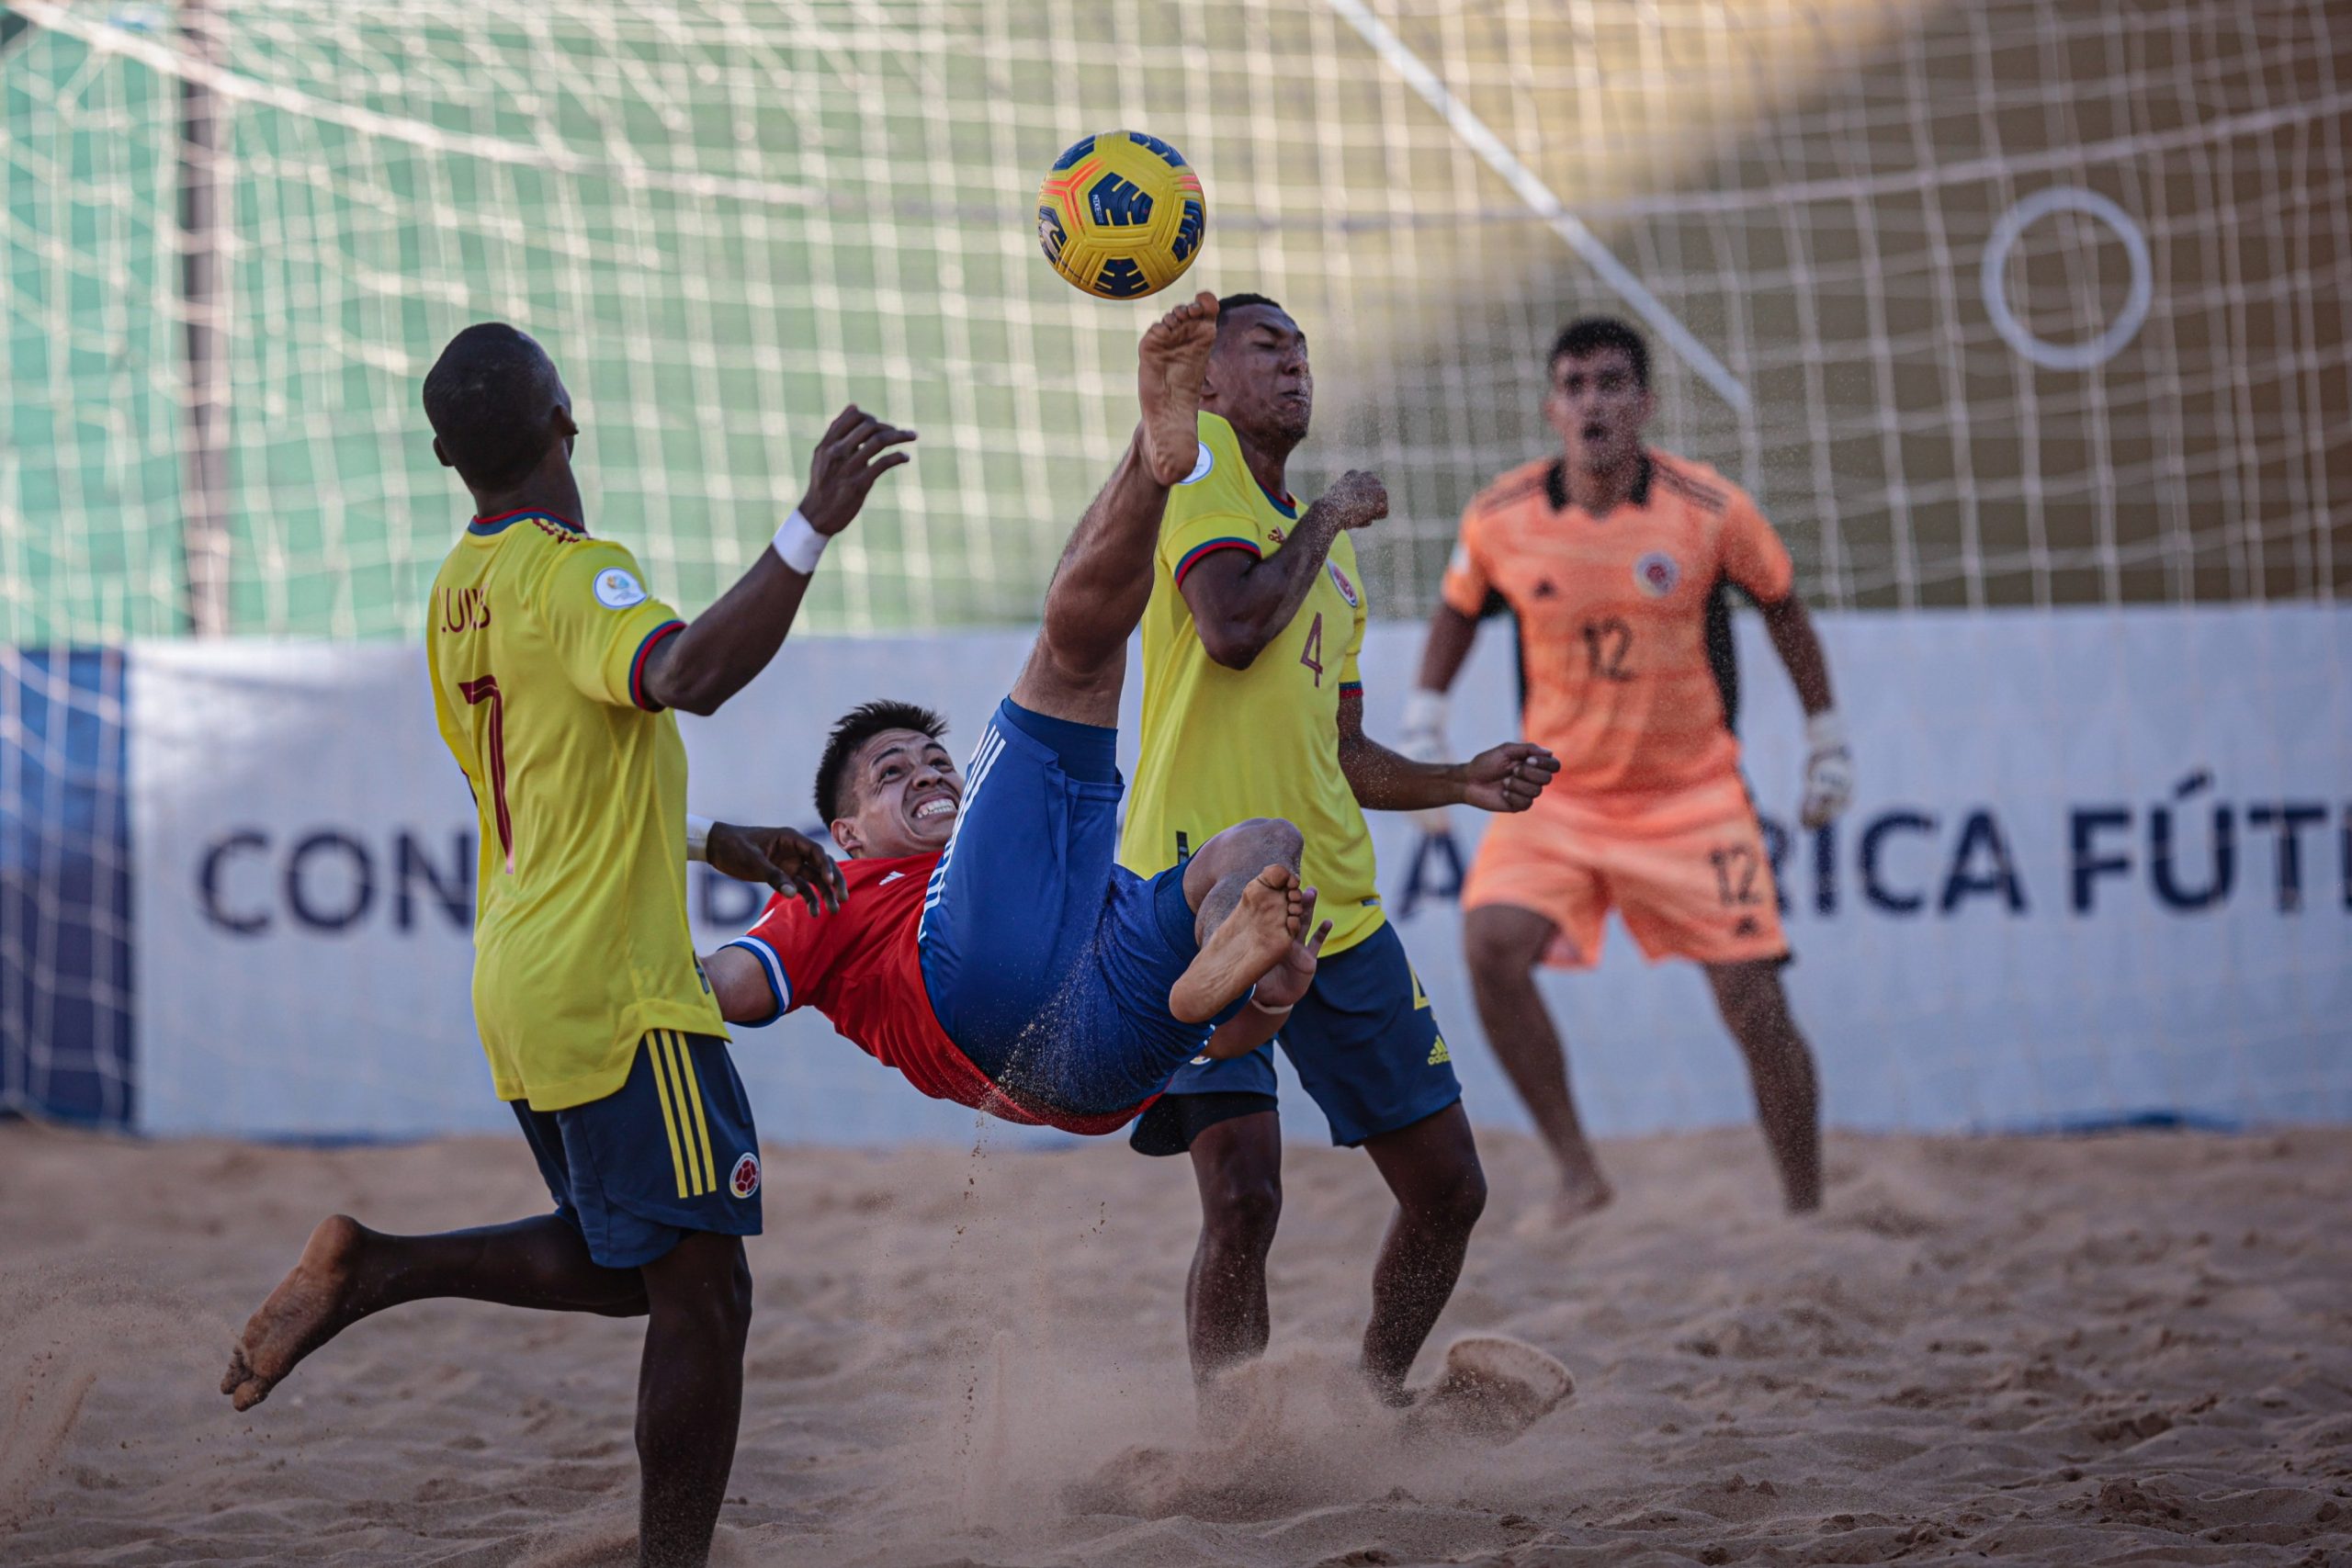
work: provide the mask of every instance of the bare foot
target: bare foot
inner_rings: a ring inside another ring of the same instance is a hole
[[[1304,897],[1297,875],[1287,865],[1271,864],[1246,884],[1237,906],[1204,942],[1193,962],[1171,987],[1168,1000],[1171,1015],[1184,1023],[1204,1023],[1242,995],[1266,972],[1285,957],[1303,920]]]
[[[1566,1226],[1600,1211],[1613,1201],[1613,1190],[1597,1170],[1588,1175],[1564,1178],[1561,1187],[1550,1201],[1548,1213],[1555,1226]]]
[[[348,1299],[364,1229],[347,1216],[334,1215],[317,1225],[296,1265],[246,1323],[220,1383],[220,1393],[232,1396],[235,1410],[243,1411],[261,1402],[300,1360],[351,1322]]]
[[[1173,309],[1146,333],[1140,347],[1139,387],[1142,411],[1141,434],[1146,459],[1156,481],[1164,486],[1176,484],[1191,475],[1199,451],[1197,416],[1206,365],[1215,343],[1218,307],[1215,295],[1204,290],[1193,300]]]
[[[1465,1438],[1498,1445],[1510,1441],[1569,1397],[1575,1385],[1569,1372],[1556,1359],[1521,1341],[1498,1334],[1461,1337],[1447,1349],[1442,1373],[1421,1396],[1407,1417],[1407,1436],[1413,1438]]]

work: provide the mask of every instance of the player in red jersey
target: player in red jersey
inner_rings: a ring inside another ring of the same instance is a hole
[[[1551,352],[1545,414],[1563,443],[1561,455],[1515,468],[1471,502],[1434,615],[1404,730],[1408,751],[1442,757],[1444,699],[1487,609],[1508,608],[1520,627],[1526,735],[1559,756],[1560,775],[1527,814],[1501,818],[1487,831],[1462,893],[1464,950],[1487,1034],[1560,1164],[1562,1218],[1600,1207],[1611,1196],[1576,1114],[1562,1048],[1532,977],[1538,963],[1581,969],[1598,962],[1605,914],[1615,907],[1648,958],[1684,957],[1702,964],[1726,1025],[1746,1056],[1764,1132],[1792,1211],[1817,1208],[1821,1185],[1815,1064],[1789,1009],[1779,969],[1788,959],[1770,863],[1729,723],[1726,585],[1753,597],[1809,718],[1804,823],[1816,827],[1845,807],[1853,776],[1821,646],[1795,587],[1789,554],[1749,498],[1706,467],[1645,446],[1641,433],[1653,410],[1644,341],[1624,322],[1591,317],[1565,328]]]
[[[1325,926],[1311,935],[1314,892],[1298,885],[1302,836],[1279,818],[1243,822],[1212,837],[1184,864],[1145,878],[1117,865],[1116,724],[1126,644],[1148,601],[1167,490],[1192,469],[1203,370],[1214,341],[1217,305],[1204,293],[1147,333],[1141,354],[1142,425],[1113,478],[1076,530],[1047,594],[1044,630],[1023,674],[983,733],[967,782],[941,745],[942,721],[909,704],[867,704],[843,718],[831,736],[817,780],[817,805],[850,861],[842,910],[827,916],[779,897],[751,932],[703,961],[727,1019],[754,1024],[806,1005],[924,1092],[1017,1121],[1099,1134],[1125,1125],[1187,1060],[1242,1055],[1265,1043],[1311,980]]]

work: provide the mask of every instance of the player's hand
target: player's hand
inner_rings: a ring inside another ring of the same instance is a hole
[[[1303,890],[1301,931],[1313,930],[1304,942],[1295,937],[1285,956],[1258,980],[1251,997],[1262,1009],[1277,1011],[1294,1005],[1306,994],[1318,967],[1320,948],[1332,929],[1332,921],[1314,922],[1317,891],[1311,887]]]
[[[1489,812],[1518,812],[1526,810],[1559,771],[1558,760],[1544,748],[1525,742],[1508,742],[1478,754],[1467,763],[1464,803]]]
[[[1805,762],[1800,819],[1807,830],[1823,827],[1843,813],[1850,803],[1854,782],[1854,771],[1850,751],[1843,745],[1814,750]]]
[[[888,450],[917,439],[915,432],[888,425],[853,404],[844,409],[820,441],[811,464],[809,483],[797,510],[814,531],[827,537],[840,534],[857,514],[879,475],[910,460],[910,454]]]
[[[715,822],[710,829],[707,852],[708,863],[722,874],[740,881],[764,884],[784,896],[800,897],[812,916],[839,909],[847,891],[838,866],[820,846],[802,833],[783,828],[744,827]]]
[[[1364,528],[1388,515],[1388,497],[1383,481],[1369,471],[1351,469],[1340,476],[1316,502],[1312,510],[1325,510],[1336,514],[1340,528],[1352,529]]]

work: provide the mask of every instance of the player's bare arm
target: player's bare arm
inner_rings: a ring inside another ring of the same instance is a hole
[[[655,645],[647,659],[643,687],[654,703],[702,716],[714,712],[770,662],[793,624],[825,541],[841,533],[856,517],[879,475],[910,460],[910,454],[891,449],[915,440],[915,432],[894,427],[852,405],[844,409],[820,440],[812,461],[809,486],[794,515],[741,580],[682,632]]]
[[[1768,634],[1794,686],[1806,716],[1807,751],[1800,819],[1806,829],[1819,828],[1838,816],[1850,801],[1853,784],[1852,761],[1841,721],[1836,712],[1826,656],[1811,617],[1801,599],[1793,592],[1779,601],[1760,606]]]
[[[1367,527],[1387,515],[1388,502],[1385,485],[1368,471],[1350,470],[1307,509],[1281,547],[1260,558],[1242,552],[1222,552],[1203,558],[1185,576],[1181,588],[1205,651],[1218,665],[1245,670],[1291,623],[1323,569],[1333,540],[1342,529]]]
[[[716,952],[703,955],[698,959],[725,1020],[730,1023],[751,1023],[766,1020],[775,1009],[767,978],[757,959],[740,947],[723,946]]]
[[[1515,741],[1499,744],[1463,762],[1419,761],[1374,741],[1363,729],[1363,698],[1360,694],[1341,696],[1338,716],[1340,760],[1357,802],[1366,809],[1420,810],[1461,804],[1493,812],[1525,811],[1558,771],[1559,763],[1549,750],[1531,743]]]

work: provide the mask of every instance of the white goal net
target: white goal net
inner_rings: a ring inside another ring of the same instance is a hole
[[[1171,140],[1204,175],[1209,241],[1186,284],[1280,298],[1311,336],[1319,401],[1300,488],[1359,465],[1388,479],[1395,517],[1365,547],[1376,614],[1422,615],[1464,502],[1492,476],[1551,446],[1538,412],[1544,347],[1563,320],[1595,310],[1635,319],[1655,346],[1661,445],[1711,462],[1754,491],[1790,541],[1815,606],[1899,614],[2335,601],[2352,575],[2352,28],[2326,0],[1261,0],[1126,5],[983,0],[560,0],[514,8],[384,0],[7,0],[0,17],[0,688],[105,704],[69,652],[185,634],[411,639],[464,501],[430,455],[417,385],[443,342],[471,320],[511,319],[549,344],[579,400],[593,525],[633,544],[658,589],[691,611],[742,570],[797,497],[808,444],[846,400],[921,429],[921,454],[831,558],[808,615],[824,632],[921,633],[1025,621],[1065,534],[1125,432],[1133,337],[1153,309],[1080,297],[1038,257],[1030,210],[1039,173],[1079,132],[1134,125]],[[113,969],[76,970],[88,930],[128,918],[58,857],[123,869],[119,752],[17,725],[0,785],[0,1015],[9,1033],[0,1106],[36,1101],[22,1064],[58,1053],[57,994],[123,998]],[[47,783],[74,771],[89,815],[62,821]]]

